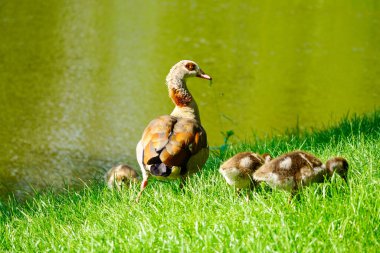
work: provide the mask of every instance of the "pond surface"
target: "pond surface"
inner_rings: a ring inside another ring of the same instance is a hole
[[[115,163],[126,162],[136,167],[134,149],[146,124],[156,116],[170,113],[173,107],[165,85],[165,77],[172,65],[182,59],[193,59],[214,79],[211,87],[206,80],[189,80],[188,85],[199,106],[203,125],[207,131],[210,145],[220,145],[223,141],[222,131],[234,130],[233,141],[243,140],[254,135],[262,136],[280,133],[298,124],[301,129],[319,128],[329,124],[348,114],[368,112],[380,107],[380,1],[297,1],[252,3],[209,1],[63,1],[18,1],[4,0],[0,5],[0,197],[12,193],[20,197],[35,189],[50,185],[57,187],[101,176],[104,170]]]

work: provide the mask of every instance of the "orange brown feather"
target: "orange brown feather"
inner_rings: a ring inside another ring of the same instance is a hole
[[[190,119],[178,119],[172,116],[165,115],[167,116],[162,116],[152,121],[148,126],[144,132],[142,140],[143,140],[144,153],[143,162],[148,165],[152,164],[163,163],[169,166],[185,166],[191,156],[195,154],[203,148],[207,147],[207,139],[205,131],[196,120]]]
[[[188,93],[184,93],[183,91],[172,88],[173,89],[169,89],[169,95],[174,103],[175,104],[180,107],[183,107],[189,105],[192,100],[192,96]]]

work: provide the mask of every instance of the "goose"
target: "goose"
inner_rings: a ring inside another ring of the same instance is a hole
[[[121,190],[124,184],[125,185],[129,185],[130,182],[135,183],[139,182],[138,181],[138,175],[135,170],[131,167],[127,165],[123,164],[113,167],[108,171],[106,173],[104,176],[105,181],[108,187],[108,188],[112,189],[115,187],[116,189]]]
[[[253,181],[253,173],[266,162],[270,161],[270,155],[266,154],[262,156],[256,153],[250,152],[242,152],[237,154],[230,158],[226,161],[220,166],[219,171],[229,185],[233,186],[239,190],[253,186],[254,182]]]
[[[166,78],[166,82],[170,97],[175,106],[170,115],[159,116],[151,121],[144,130],[141,138],[136,147],[136,157],[142,173],[142,179],[141,188],[136,200],[138,202],[141,195],[148,183],[148,178],[152,176],[162,180],[177,179],[181,179],[180,187],[182,188],[187,177],[200,170],[208,158],[209,152],[207,141],[206,131],[202,128],[198,107],[193,97],[187,87],[187,79],[191,77],[198,77],[212,81],[211,77],[203,72],[196,62],[189,60],[182,60],[175,64],[170,70]]]
[[[266,182],[271,188],[279,188],[291,192],[290,201],[297,192],[299,188],[307,186],[313,183],[320,183],[327,179],[331,178],[334,172],[341,176],[347,184],[348,164],[347,159],[340,157],[334,157],[330,159],[324,164],[317,158],[313,155],[304,151],[297,150],[282,155],[261,166],[253,175],[254,180],[261,182]]]

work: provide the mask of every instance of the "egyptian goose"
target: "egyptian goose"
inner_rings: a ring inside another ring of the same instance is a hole
[[[329,178],[335,173],[339,174],[347,183],[348,164],[347,160],[341,157],[333,157],[324,164],[317,158],[313,155],[303,151],[294,151],[282,155],[265,164],[254,173],[253,176],[254,180],[259,181],[263,181],[273,188],[277,187],[291,192],[290,201],[300,187],[307,186],[312,183],[320,183]]]
[[[137,159],[142,173],[142,178],[141,189],[136,200],[138,201],[143,191],[147,185],[149,176],[153,176],[159,179],[176,179],[181,178],[181,182],[180,186],[182,187],[186,177],[200,170],[208,158],[209,152],[206,133],[201,124],[199,112],[196,102],[187,87],[186,80],[190,77],[197,77],[209,80],[213,79],[204,73],[195,62],[188,60],[182,60],[174,65],[170,70],[166,78],[166,83],[168,87],[170,97],[175,105],[174,109],[170,115],[163,115],[151,121],[145,129],[140,140],[137,145],[136,150]]]
[[[131,183],[137,183],[138,181],[138,175],[134,169],[127,165],[119,165],[112,168],[108,171],[106,173],[104,176],[105,181],[108,187],[108,188],[112,189],[115,187],[119,190],[121,190],[123,186],[124,185],[128,186],[130,182]]]
[[[230,158],[221,165],[219,171],[225,179],[228,184],[235,187],[239,191],[244,188],[246,188],[254,186],[253,177],[253,173],[266,162],[270,161],[270,157],[267,153],[262,156],[256,153],[248,152],[242,152],[237,154]]]

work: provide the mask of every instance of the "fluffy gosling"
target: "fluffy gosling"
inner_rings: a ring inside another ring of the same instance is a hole
[[[237,154],[230,158],[221,165],[219,171],[225,179],[228,184],[236,188],[239,193],[241,189],[248,188],[252,189],[255,185],[253,178],[253,173],[258,169],[266,162],[270,161],[270,157],[267,153],[262,156],[256,153],[248,152],[243,152]]]
[[[262,181],[267,183],[271,188],[279,188],[291,192],[290,201],[297,192],[299,188],[310,185],[312,183],[320,183],[327,179],[331,178],[334,173],[340,175],[347,183],[348,164],[347,160],[341,157],[335,157],[330,159],[324,164],[312,154],[302,151],[294,151],[282,155],[265,164],[254,173],[253,176],[254,180],[260,182]]]
[[[121,190],[123,186],[123,185],[128,186],[132,183],[137,183],[138,181],[138,175],[134,169],[127,165],[119,165],[112,168],[105,174],[104,178],[107,185],[110,189],[116,188],[117,190]]]

